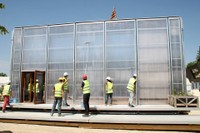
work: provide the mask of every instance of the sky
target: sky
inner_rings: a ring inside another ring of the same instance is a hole
[[[114,6],[116,9],[118,19],[135,18],[144,18],[172,16],[178,16],[182,17],[183,21],[184,35],[184,56],[185,64],[195,60],[200,44],[200,0],[0,0],[0,3],[3,3],[6,7],[0,11],[0,24],[6,27],[10,34],[0,36],[0,72],[6,73],[10,77],[11,42],[12,32],[15,27],[38,25],[61,24],[70,22],[75,23],[73,22],[91,21],[108,20],[111,14]]]

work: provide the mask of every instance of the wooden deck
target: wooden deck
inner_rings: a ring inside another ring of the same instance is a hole
[[[196,114],[192,115],[187,115],[191,111],[199,111],[200,113],[200,108],[191,108],[193,109],[185,108],[175,108],[169,105],[139,105],[133,108],[131,108],[126,105],[116,105],[110,106],[98,105],[90,105],[91,113],[89,117],[83,117],[83,107],[79,106],[62,107],[62,115],[60,118],[57,113],[54,113],[54,116],[50,116],[50,112],[51,110],[52,104],[38,104],[36,105],[28,103],[18,103],[13,105],[13,110],[9,109],[4,113],[0,111],[0,122],[13,123],[33,124],[55,126],[69,126],[73,127],[94,128],[114,129],[145,130],[153,130],[176,131],[200,131],[200,115]]]
[[[90,105],[90,109],[91,113],[103,113],[124,114],[124,113],[131,114],[186,114],[190,112],[192,110],[197,110],[200,108],[176,108],[170,105],[138,105],[134,107],[130,107],[127,105],[114,105],[110,106],[100,105]],[[51,110],[52,106],[52,104],[42,104],[24,103],[13,103],[13,111],[33,111],[48,112]],[[79,105],[74,105],[76,106],[70,105],[72,106],[63,106],[61,107],[63,112],[80,112],[84,111],[84,110],[83,106]],[[0,102],[0,104],[0,109],[2,106]]]

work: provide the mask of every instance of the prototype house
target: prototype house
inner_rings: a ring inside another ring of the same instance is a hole
[[[137,87],[135,99],[136,104],[167,104],[168,95],[173,91],[183,91],[186,89],[185,76],[185,70],[183,54],[183,30],[182,19],[179,17],[160,17],[156,18],[145,18],[88,22],[80,22],[60,24],[40,26],[31,26],[15,27],[12,38],[11,79],[14,92],[14,96],[18,102],[30,101],[31,97],[28,87],[29,82],[33,87],[34,103],[51,103],[53,99],[52,89],[58,78],[62,76],[64,72],[69,72],[70,100],[70,104],[78,105],[82,101],[81,82],[81,75],[86,73],[90,82],[91,94],[90,104],[104,104],[104,93],[106,76],[110,76],[113,80],[114,84],[113,104],[127,104],[129,95],[126,88],[129,79],[135,72],[137,75]],[[39,81],[40,91],[44,91],[42,95],[43,99],[38,100],[35,88],[37,78]]]

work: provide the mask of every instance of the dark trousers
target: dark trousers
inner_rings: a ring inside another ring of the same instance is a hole
[[[90,93],[86,94],[83,94],[83,103],[85,110],[85,114],[88,115],[89,113],[89,105]]]
[[[107,106],[108,102],[108,98],[110,97],[110,105],[112,105],[112,94],[114,93],[108,93],[107,95],[106,93],[105,103]]]
[[[31,99],[30,98],[31,102],[33,101],[34,97],[34,92],[32,92],[30,93],[31,97],[30,95]]]
[[[43,101],[43,97],[44,93],[43,95],[43,90],[40,90],[39,95],[39,99],[42,103]]]

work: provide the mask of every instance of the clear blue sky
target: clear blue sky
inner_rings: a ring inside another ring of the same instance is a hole
[[[118,19],[131,18],[155,17],[166,16],[178,16],[182,17],[183,21],[184,29],[184,45],[185,65],[189,62],[194,61],[196,57],[197,51],[200,45],[200,0],[1,0],[0,3],[5,4],[6,8],[0,11],[0,25],[4,26],[9,30],[9,34],[0,37],[0,71],[10,75],[10,69],[11,47],[11,34],[14,28],[14,27],[34,25],[40,25],[57,24],[69,22],[86,21],[90,20],[94,21],[101,20],[108,20],[111,14],[113,7],[117,8],[116,9]]]

